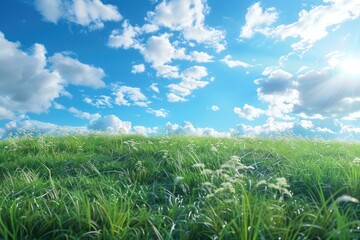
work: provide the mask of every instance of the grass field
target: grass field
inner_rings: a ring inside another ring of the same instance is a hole
[[[360,239],[360,158],[360,144],[284,138],[274,139],[219,138],[201,137],[155,137],[90,135],[84,136],[11,138],[0,142],[0,239],[299,239]]]

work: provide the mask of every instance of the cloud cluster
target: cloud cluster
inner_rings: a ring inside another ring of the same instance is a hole
[[[247,13],[245,17],[246,22],[245,23],[241,30],[240,37],[241,38],[252,38],[255,34],[256,33],[261,33],[267,35],[269,34],[270,30],[270,25],[271,25],[277,21],[278,17],[278,13],[275,8],[270,8],[263,10],[260,4],[260,2],[257,2],[247,9]]]
[[[194,66],[184,70],[181,74],[182,80],[180,83],[174,84],[169,84],[168,87],[170,89],[170,93],[167,95],[169,103],[170,102],[181,102],[186,101],[185,97],[189,96],[192,92],[192,91],[196,89],[205,87],[209,82],[200,80],[208,75],[207,69],[205,67],[201,66]]]
[[[228,67],[233,68],[238,67],[242,67],[246,68],[251,67],[251,65],[247,63],[237,60],[233,60],[231,56],[232,55],[227,55],[221,60],[220,61],[225,63]]]
[[[88,129],[98,131],[105,131],[111,133],[118,134],[120,133],[127,134],[131,133],[131,122],[125,121],[120,120],[119,118],[114,115],[110,115],[106,116],[90,122],[89,126],[88,124]]]
[[[86,27],[90,29],[99,29],[104,27],[104,22],[109,21],[120,21],[122,18],[121,14],[117,10],[116,6],[108,4],[103,4],[101,0],[35,0],[35,5],[36,9],[40,12],[45,20],[56,24],[60,19]]]
[[[132,48],[137,50],[143,55],[145,62],[150,64],[155,71],[158,77],[173,79],[181,79],[181,82],[174,84],[169,84],[168,89],[167,98],[169,102],[183,102],[188,100],[185,97],[189,95],[193,90],[204,87],[209,82],[201,81],[197,78],[184,77],[183,72],[188,70],[182,70],[180,65],[174,65],[174,61],[190,61],[201,63],[213,62],[213,56],[206,52],[200,51],[195,51],[187,52],[185,45],[193,46],[200,44],[213,48],[218,52],[225,50],[225,32],[205,25],[205,18],[210,10],[206,0],[170,0],[168,1],[163,1],[156,5],[155,10],[147,12],[146,22],[143,26],[133,25],[127,20],[123,21],[122,28],[113,30],[108,39],[108,46],[114,48],[120,48],[127,49]],[[138,66],[134,67],[132,73],[142,72],[143,67]],[[164,29],[166,32],[159,32]],[[169,29],[172,33],[168,33]]]
[[[298,20],[292,23],[279,25],[275,27],[271,26],[277,21],[279,13],[278,13],[275,8],[262,9],[259,2],[256,3],[249,8],[245,18],[247,23],[242,27],[240,35],[241,38],[252,38],[257,33],[261,33],[268,37],[276,37],[284,40],[288,38],[295,38],[301,40],[291,45],[294,50],[304,51],[312,47],[315,43],[328,35],[330,31],[335,29],[340,24],[350,20],[356,19],[360,17],[360,1],[342,0],[323,0],[323,5],[315,6],[308,10],[301,10],[299,13]]]
[[[198,128],[194,127],[192,123],[187,121],[185,121],[182,125],[174,124],[172,124],[169,122],[166,123],[164,130],[166,135],[183,135],[204,136],[225,137],[230,137],[230,133],[226,132],[219,132],[212,128]]]
[[[92,66],[82,63],[78,60],[71,57],[65,53],[56,53],[48,60],[51,65],[51,69],[58,72],[62,77],[64,79],[69,83],[79,86],[88,86],[94,88],[100,88],[105,87],[105,83],[102,79],[105,77],[105,73],[103,69]]]
[[[240,118],[244,118],[250,121],[254,120],[254,119],[258,118],[262,115],[266,113],[264,110],[257,108],[247,104],[246,103],[243,107],[243,108],[236,107],[233,109],[234,113],[238,115]]]
[[[287,72],[277,67],[267,67],[263,72],[264,77],[254,81],[258,86],[257,90],[259,100],[266,102],[269,104],[266,114],[269,116],[286,119],[290,120],[290,114],[305,118],[315,118],[319,119],[328,118],[335,118],[351,120],[355,120],[360,118],[360,87],[360,73],[353,69],[349,69],[348,64],[352,64],[345,60],[345,55],[339,54],[330,54],[328,61],[329,64],[319,70],[313,70],[309,68],[294,75]],[[359,63],[357,67],[360,67]]]
[[[83,63],[63,53],[56,53],[47,60],[45,47],[40,44],[35,44],[29,52],[20,49],[20,43],[8,41],[0,31],[0,74],[1,78],[0,85],[0,119],[7,119],[12,118],[17,114],[24,114],[28,112],[35,113],[41,113],[46,111],[51,107],[54,100],[62,95],[68,95],[64,88],[69,84],[85,86],[97,88],[106,86],[102,79],[105,75],[104,70]]]
[[[158,4],[153,12],[148,12],[147,17],[148,21],[156,25],[168,28],[174,31],[180,31],[186,40],[193,40],[199,43],[203,43],[215,48],[218,53],[225,49],[225,37],[223,31],[204,25],[206,15],[209,11],[206,0],[171,0],[169,1],[163,1],[159,4]]]
[[[147,107],[150,102],[148,100],[147,102],[147,97],[141,92],[140,88],[136,88],[127,86],[118,86],[120,87],[116,87],[114,92],[115,98],[114,100],[116,104],[120,106],[124,105],[125,106],[129,106],[134,105],[142,107]]]
[[[166,118],[168,114],[168,111],[162,108],[157,110],[149,108],[148,107],[147,112],[156,116],[157,117]]]
[[[6,40],[4,34],[0,32],[0,74],[1,78],[0,85],[0,118],[7,118],[13,117],[15,113],[24,113],[28,112],[39,113],[46,111],[51,105],[53,100],[59,97],[64,88],[64,81],[58,72],[47,69],[46,49],[43,45],[35,44],[30,53],[25,52],[20,49],[20,44]]]

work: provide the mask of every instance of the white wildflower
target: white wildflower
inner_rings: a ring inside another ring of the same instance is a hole
[[[354,164],[359,164],[360,166],[360,158],[356,157],[353,161]]]
[[[289,186],[286,179],[283,177],[279,178],[276,178],[276,182],[277,180],[276,185],[278,185],[280,187],[289,187]]]
[[[174,179],[174,184],[176,185],[181,181],[185,178],[184,177],[178,176]]]
[[[218,149],[214,146],[212,146],[210,150],[214,153],[218,153]]]
[[[256,188],[257,187],[261,185],[267,185],[268,184],[266,180],[262,180],[260,181],[256,184]]]
[[[205,175],[209,175],[213,174],[213,171],[209,169],[205,169],[201,171],[201,174]]]
[[[206,166],[202,163],[198,163],[191,166],[195,168],[199,168],[204,169],[205,167]]]
[[[359,203],[359,200],[353,197],[347,195],[343,195],[341,196],[336,199],[336,203]]]

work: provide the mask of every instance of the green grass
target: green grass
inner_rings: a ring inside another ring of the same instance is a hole
[[[0,239],[295,239],[360,239],[360,204],[355,200],[360,199],[360,165],[355,159],[360,156],[360,144],[284,138],[274,139],[263,139],[192,137],[158,137],[89,135],[84,136],[13,138],[0,142]]]

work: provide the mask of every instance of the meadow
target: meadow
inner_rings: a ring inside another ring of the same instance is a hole
[[[360,143],[288,138],[225,138],[174,136],[169,137],[113,136],[93,134],[56,137],[47,136],[12,138],[0,141],[0,239],[289,239],[339,239],[350,240],[360,239]]]

